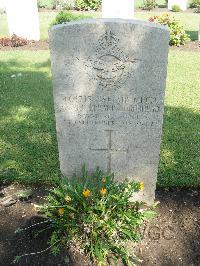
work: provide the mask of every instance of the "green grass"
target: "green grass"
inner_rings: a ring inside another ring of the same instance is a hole
[[[25,182],[52,181],[53,178],[59,175],[59,167],[54,115],[53,108],[52,88],[50,70],[49,51],[39,51],[35,52],[29,51],[14,51],[12,52],[0,52],[1,63],[0,65],[1,113],[1,139],[0,143],[1,149],[1,176],[0,180],[21,180]],[[166,93],[164,125],[161,150],[161,157],[158,178],[159,186],[200,186],[200,180],[199,155],[200,140],[199,136],[200,118],[200,111],[197,107],[199,103],[200,79],[198,73],[200,73],[200,53],[170,51],[168,70],[167,89]],[[12,79],[11,75],[20,73],[23,75]]]
[[[9,180],[20,180],[32,182],[37,182],[41,180],[49,180],[57,176],[59,172],[58,156],[56,142],[56,137],[52,95],[52,88],[50,74],[49,52],[45,51],[38,52],[20,51],[18,52],[1,52],[0,79],[2,109],[1,114],[1,135],[2,139],[0,143],[2,153],[1,157],[2,161],[0,165],[2,170],[3,178]],[[11,78],[11,75],[22,73],[22,76]]]
[[[181,21],[185,28],[187,32],[190,36],[192,40],[197,40],[198,38],[198,30],[199,26],[200,14],[190,13],[174,13],[170,12],[177,20]],[[41,39],[43,40],[48,38],[48,29],[50,24],[54,19],[56,15],[57,12],[41,12],[39,13],[40,23]],[[4,36],[8,35],[8,30],[6,20],[6,15],[4,14],[0,14],[0,36]],[[148,20],[148,18],[154,15],[158,15],[162,13],[160,13],[152,11],[153,12],[144,12],[140,11],[142,12],[135,12],[135,18],[138,19],[144,20]],[[94,17],[99,17],[101,16],[100,12],[83,12],[81,13],[85,13]]]
[[[158,183],[162,186],[190,186],[188,185],[200,186],[200,155],[199,157],[200,141],[199,135],[200,129],[200,108],[199,104],[200,100],[200,63],[200,54],[193,52],[179,52],[171,51],[169,57],[167,84],[165,107],[164,124],[162,141]]]

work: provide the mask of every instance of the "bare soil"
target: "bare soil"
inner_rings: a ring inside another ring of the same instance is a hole
[[[153,11],[154,12],[168,13],[170,12],[172,16],[175,12],[171,11],[169,11],[167,7],[165,6],[167,5],[159,5],[153,9],[149,11],[150,10],[144,10],[140,8],[136,8],[135,11],[136,12],[146,12],[148,13]],[[191,8],[187,8],[187,10],[185,11],[180,11],[177,13],[196,13],[193,11],[195,10]]]
[[[40,50],[48,50],[49,48],[48,41],[44,40],[39,40],[41,41],[31,41],[26,45],[18,47],[2,46],[0,44],[0,51],[10,51],[27,50],[35,51]]]
[[[174,46],[170,47],[171,50],[182,51],[189,51],[196,52],[200,52],[200,41],[190,41],[188,42],[184,45],[178,46],[180,47]]]
[[[31,41],[26,45],[19,47],[12,47],[6,46],[4,47],[0,45],[0,51],[13,51],[28,50],[32,51],[43,50],[47,50],[49,49],[49,45],[47,40],[41,40],[39,41]],[[200,52],[200,42],[198,41],[189,41],[191,42],[188,42],[184,45],[182,45],[178,47],[174,46],[170,47],[170,49],[180,51],[187,51]]]
[[[149,266],[153,265],[164,266],[200,266],[200,190],[194,189],[178,189],[168,190],[158,189],[156,192],[156,200],[161,201],[157,210],[158,215],[154,220],[146,225],[141,229],[142,241],[137,249],[138,256],[144,261],[138,265]],[[37,235],[36,234],[37,231],[33,227],[21,233],[15,233],[16,229],[28,227],[38,222],[45,221],[45,217],[37,211],[37,205],[44,202],[44,197],[48,192],[47,188],[37,187],[32,187],[33,194],[28,200],[22,201],[15,196],[17,191],[25,188],[20,185],[14,184],[6,187],[0,187],[0,266],[9,266],[14,265],[13,263],[15,256],[28,253],[40,251],[48,247],[48,238],[50,234],[50,228]],[[82,256],[63,251],[59,256],[53,256],[49,250],[39,255],[31,255],[23,258],[15,265],[20,266],[51,266],[58,265],[62,266],[67,265],[88,265],[83,260]],[[9,206],[3,206],[2,204],[10,195],[16,202]],[[37,229],[42,230],[49,227],[48,223],[37,225]]]

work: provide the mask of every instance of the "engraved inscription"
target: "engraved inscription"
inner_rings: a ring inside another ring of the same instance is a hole
[[[57,112],[68,112],[69,119],[64,120],[69,124],[84,125],[91,125],[120,126],[130,126],[155,127],[159,124],[159,115],[161,111],[161,104],[156,97],[148,96],[135,97],[125,96],[118,97],[108,96],[84,95],[70,95],[66,96],[61,96],[59,105],[56,109]],[[70,119],[71,116],[74,119]],[[76,114],[76,117],[73,115]]]
[[[130,70],[134,63],[139,59],[130,59],[118,46],[119,39],[111,32],[107,32],[99,39],[94,56],[88,58],[88,63],[87,61],[86,66],[91,67],[96,71],[96,78],[99,86],[103,89],[116,89],[121,86],[128,77],[132,71]]]
[[[91,87],[95,87],[104,91],[116,90],[126,83],[131,76],[135,74],[135,68],[137,68],[137,62],[142,60],[127,55],[125,51],[121,49],[120,39],[114,34],[110,31],[108,31],[100,37],[96,43],[92,44],[94,50],[91,56],[81,53],[76,52],[76,56],[66,57],[64,58],[63,63],[65,67],[63,78],[67,86],[74,87],[80,86],[80,84],[88,82]],[[81,76],[76,80],[73,78],[75,73],[81,71]]]
[[[90,150],[97,151],[105,151],[107,153],[108,159],[107,172],[110,173],[111,171],[112,155],[114,153],[119,152],[124,153],[128,153],[128,148],[126,149],[113,149],[112,146],[112,134],[113,130],[105,130],[105,131],[107,134],[108,139],[107,142],[107,148],[100,148],[96,149],[90,148]]]
[[[125,68],[125,64],[121,61],[115,56],[111,55],[102,55],[98,60],[94,62],[93,68],[97,70],[97,77],[103,80],[104,80],[105,86],[110,86],[112,82],[121,77]],[[102,80],[101,82],[103,82]]]

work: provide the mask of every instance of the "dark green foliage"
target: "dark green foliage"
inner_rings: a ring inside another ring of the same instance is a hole
[[[192,0],[191,4],[190,5],[191,8],[198,8],[200,5],[200,0]]]
[[[194,8],[194,12],[196,13],[200,13],[200,0],[193,0],[191,4],[190,5],[191,8]]]
[[[74,177],[70,180],[63,178],[51,192],[48,198],[48,202],[43,209],[48,217],[52,222],[53,232],[49,243],[54,246],[53,251],[55,253],[59,252],[59,246],[54,243],[59,241],[64,246],[69,246],[73,245],[78,247],[95,262],[99,265],[106,265],[106,261],[109,256],[120,258],[128,265],[130,265],[131,255],[126,247],[128,241],[138,242],[140,238],[138,231],[141,224],[155,215],[155,211],[148,210],[145,204],[140,202],[130,202],[131,196],[143,188],[143,183],[131,182],[125,181],[121,183],[114,183],[114,175],[104,175],[99,169],[90,177],[84,167],[82,177]]]
[[[149,11],[153,9],[157,6],[156,0],[144,0],[143,3],[144,4],[140,7],[144,10],[149,10]]]
[[[100,7],[102,0],[76,0],[76,8],[80,10],[96,10]]]
[[[51,24],[51,25],[55,25],[64,23],[69,22],[75,20],[79,20],[84,19],[91,18],[91,16],[89,16],[82,14],[75,14],[68,11],[60,11],[57,15],[55,19]]]
[[[194,11],[196,13],[200,13],[200,5],[196,7]]]

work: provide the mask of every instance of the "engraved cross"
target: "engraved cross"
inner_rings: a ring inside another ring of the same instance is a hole
[[[105,130],[106,134],[107,132],[107,137],[108,141],[107,144],[107,148],[103,148],[95,149],[90,148],[90,150],[99,151],[105,151],[108,155],[108,159],[107,172],[110,173],[111,171],[112,155],[113,153],[118,152],[127,153],[128,151],[128,149],[113,149],[112,146],[112,131],[114,130]]]

